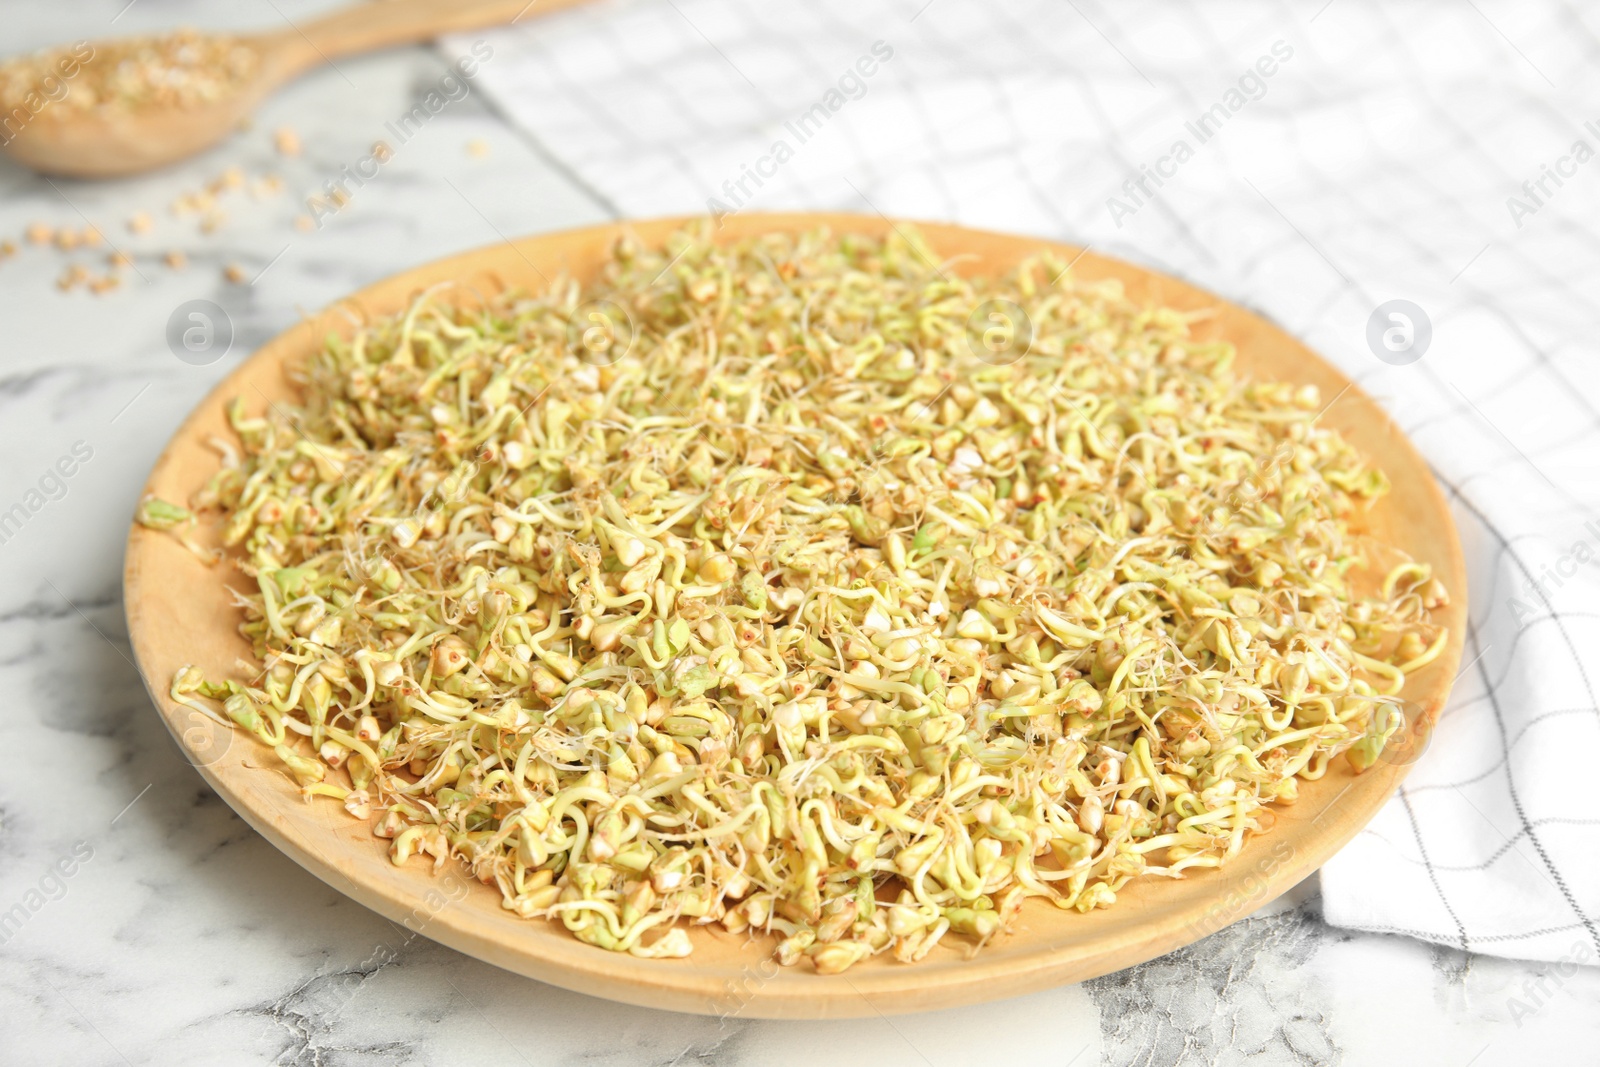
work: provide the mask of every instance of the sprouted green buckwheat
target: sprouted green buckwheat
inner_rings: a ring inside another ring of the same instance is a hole
[[[962,280],[918,244],[816,233],[713,247],[700,233],[679,233],[662,253],[621,241],[600,283],[453,307],[440,290],[421,294],[403,315],[333,338],[295,374],[303,402],[252,416],[236,401],[222,469],[186,508],[148,499],[139,520],[180,535],[215,513],[249,583],[242,629],[259,659],[245,683],[178,671],[171,696],[258,736],[310,797],[331,797],[390,841],[392,861],[462,862],[519,916],[556,918],[586,943],[648,957],[688,954],[682,920],[779,935],[778,959],[834,974],[879,951],[912,962],[955,935],[981,943],[1003,932],[1029,896],[1081,911],[1111,905],[1128,880],[1220,865],[1341,753],[1368,767],[1388,738],[1372,726],[1378,704],[1438,655],[1448,635],[1428,617],[1447,595],[1425,566],[1405,561],[1357,591],[1363,544],[1351,526],[1386,485],[1333,431],[1316,425],[1317,390],[1238,378],[1227,343],[1192,340],[1184,314],[1131,304],[1115,283],[1078,281],[1046,256],[1004,280]],[[1032,348],[1009,364],[969,342],[968,315],[991,298],[1020,304],[1032,325]],[[596,298],[632,320],[585,317]]]

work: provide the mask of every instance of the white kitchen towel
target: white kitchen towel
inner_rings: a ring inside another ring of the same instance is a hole
[[[453,56],[483,36],[494,49],[478,83],[516,125],[617,216],[818,208],[942,220],[1063,239],[1179,275],[1280,321],[1380,398],[1428,458],[1451,501],[1470,565],[1471,631],[1455,696],[1401,795],[1321,872],[1327,920],[1515,958],[1593,962],[1600,953],[1600,718],[1595,693],[1600,681],[1600,386],[1595,338],[1600,337],[1600,82],[1593,78],[1600,13],[1574,5],[1336,0],[1169,5],[1056,0],[809,0],[801,5],[732,0],[611,0],[539,19],[536,5],[513,28],[444,42]],[[1378,308],[1396,298],[1413,303],[1408,326]]]

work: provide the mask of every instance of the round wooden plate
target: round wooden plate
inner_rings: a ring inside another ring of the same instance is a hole
[[[209,568],[170,536],[134,526],[126,552],[125,603],[133,650],[161,716],[206,780],[244,819],[302,866],[359,902],[469,955],[562,987],[634,1004],[698,1013],[791,1018],[831,1018],[920,1011],[1005,997],[1114,972],[1186,945],[1251,913],[1309,875],[1364,826],[1402,781],[1408,761],[1383,762],[1358,777],[1339,759],[1320,781],[1303,783],[1299,803],[1278,808],[1275,829],[1253,838],[1233,864],[1176,880],[1149,878],[1127,886],[1114,907],[1083,915],[1030,899],[1015,930],[972,956],[954,944],[911,966],[880,955],[834,978],[770,963],[773,941],[693,926],[694,953],[683,960],[644,960],[585,946],[553,922],[520,919],[501,908],[499,893],[449,866],[437,874],[421,859],[397,869],[381,841],[329,800],[308,803],[263,746],[211,723],[167,696],[174,670],[190,662],[219,677],[249,653],[226,584],[239,578],[225,566]],[[1431,723],[1442,707],[1460,659],[1466,614],[1464,565],[1452,518],[1426,464],[1384,412],[1345,377],[1280,329],[1218,297],[1142,268],[1036,239],[866,216],[797,213],[726,218],[717,239],[818,227],[876,235],[913,224],[941,257],[963,257],[947,268],[966,274],[1001,274],[1029,255],[1050,247],[1084,279],[1119,278],[1133,298],[1183,309],[1213,309],[1202,333],[1233,341],[1241,367],[1254,377],[1315,384],[1333,403],[1323,418],[1384,469],[1394,489],[1371,514],[1370,532],[1432,566],[1455,598],[1440,619],[1452,632],[1443,656],[1410,679],[1405,695]],[[354,320],[395,313],[417,291],[442,281],[456,281],[455,300],[512,286],[534,288],[563,271],[588,281],[623,231],[656,246],[689,219],[611,224],[503,243],[417,268],[371,286],[282,334],[241,365],[188,418],[154,466],[147,492],[184,502],[219,465],[207,437],[230,438],[223,405],[237,395],[253,414],[293,396],[282,369],[316,349],[330,329],[349,335]]]

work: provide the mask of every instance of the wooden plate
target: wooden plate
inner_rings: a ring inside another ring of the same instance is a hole
[[[1299,803],[1279,809],[1276,829],[1252,839],[1233,864],[1176,880],[1152,878],[1130,884],[1114,907],[1083,915],[1030,899],[1015,930],[974,955],[943,946],[918,966],[877,957],[835,978],[770,963],[772,942],[693,927],[694,953],[684,960],[643,960],[582,945],[557,924],[519,919],[501,908],[499,894],[449,867],[436,876],[423,861],[392,867],[383,842],[330,801],[306,802],[263,746],[219,727],[168,698],[169,682],[178,666],[194,662],[216,677],[250,654],[226,588],[227,568],[208,568],[170,536],[134,527],[126,553],[125,602],[133,649],[161,716],[206,780],[246,821],[308,870],[356,900],[451,947],[513,971],[577,991],[641,1005],[698,1013],[793,1018],[829,1018],[920,1011],[999,998],[1098,976],[1162,955],[1244,917],[1309,875],[1368,822],[1406,774],[1406,762],[1383,763],[1356,777],[1340,759],[1320,781],[1304,783]],[[1122,279],[1132,297],[1183,309],[1214,309],[1204,332],[1233,340],[1243,369],[1254,376],[1317,385],[1334,403],[1323,417],[1384,469],[1395,487],[1372,515],[1372,532],[1433,566],[1455,598],[1441,617],[1452,633],[1445,654],[1410,680],[1405,694],[1431,722],[1442,707],[1460,659],[1466,612],[1464,566],[1451,515],[1423,460],[1379,407],[1347,379],[1274,325],[1217,297],[1148,270],[1039,240],[933,224],[914,224],[942,257],[966,256],[951,268],[963,273],[1000,273],[1049,246],[1082,277]],[[237,369],[190,416],[157,461],[146,491],[182,502],[218,467],[208,436],[230,437],[223,404],[238,395],[253,414],[292,395],[281,370],[315,349],[329,329],[349,334],[353,318],[394,314],[421,288],[449,279],[462,299],[507,286],[534,286],[563,270],[591,279],[612,241],[625,230],[654,245],[687,220],[672,219],[594,227],[504,243],[413,269],[370,287],[280,335]],[[740,215],[725,220],[719,239],[816,227],[880,235],[896,224],[868,215]]]

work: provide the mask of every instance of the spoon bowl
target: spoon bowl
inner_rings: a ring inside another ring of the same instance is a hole
[[[258,58],[249,75],[230,84],[216,99],[200,103],[98,104],[86,107],[63,107],[59,101],[44,105],[18,132],[0,144],[0,150],[18,163],[39,172],[77,178],[113,178],[153,170],[201,152],[228,137],[275,89],[311,68],[343,56],[427,40],[446,33],[514,22],[527,13],[542,13],[576,5],[578,0],[370,0],[304,25],[252,35],[228,36],[234,45],[252,50]],[[105,77],[111,56],[120,52],[115,41],[95,42],[93,55],[83,63],[79,78]],[[215,45],[220,38],[201,36],[200,44]]]
[[[211,148],[241,126],[263,99],[311,63],[290,64],[291,50],[274,41],[275,34],[242,39],[244,44],[256,47],[272,59],[254,77],[216,101],[187,106],[167,105],[126,110],[109,107],[85,109],[45,108],[30,124],[3,145],[3,151],[17,163],[41,173],[88,179],[115,178],[156,169]]]

